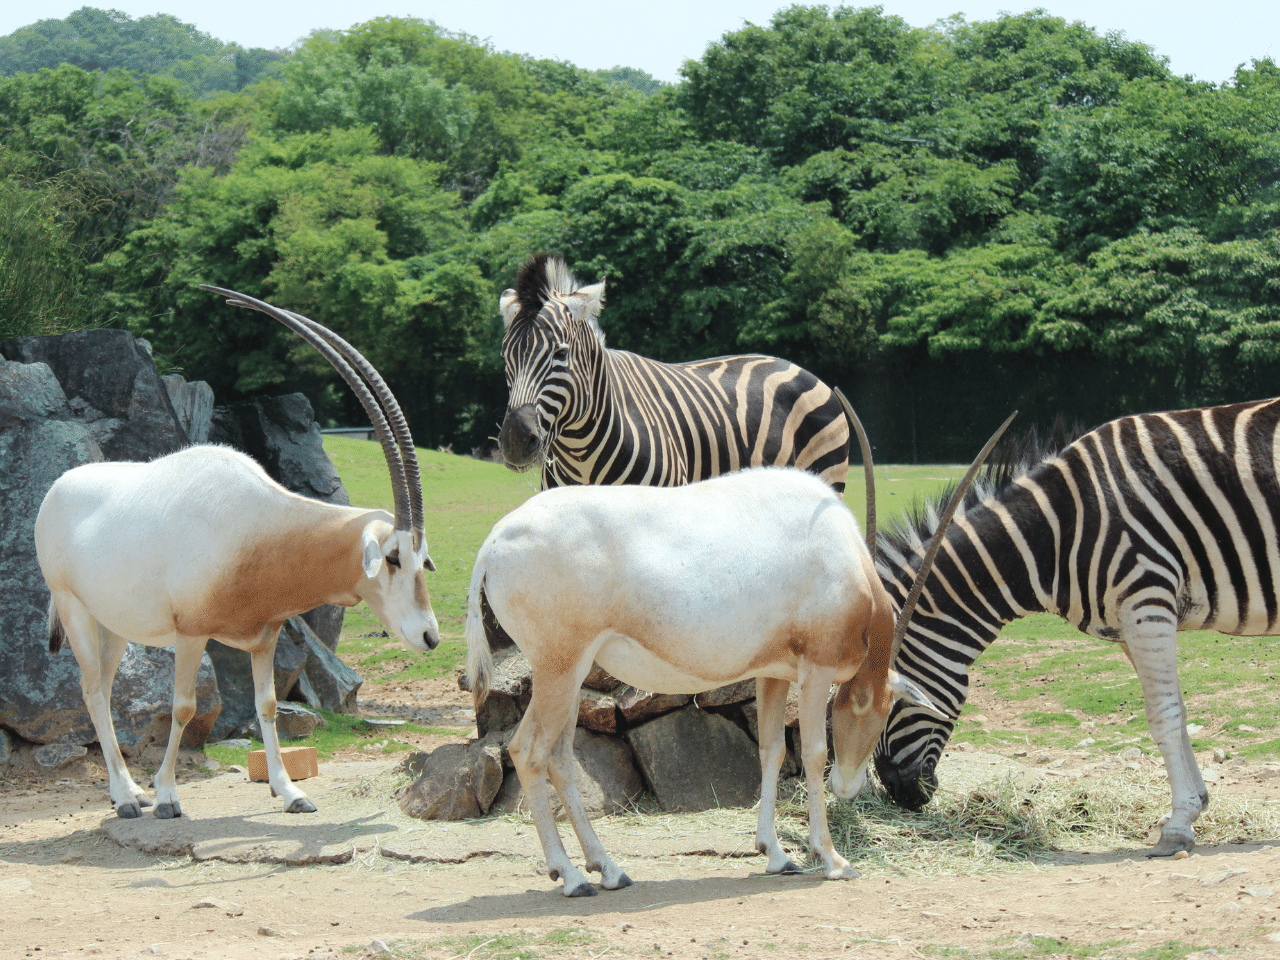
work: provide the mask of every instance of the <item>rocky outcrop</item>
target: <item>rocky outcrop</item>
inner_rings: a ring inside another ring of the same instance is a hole
[[[578,787],[590,817],[627,809],[646,789],[665,811],[695,811],[724,806],[751,806],[759,799],[760,775],[754,679],[693,696],[648,693],[625,686],[595,665],[580,690],[574,745]],[[502,786],[489,807],[476,796],[469,800],[414,802],[412,815],[445,818],[473,809],[506,813],[524,808],[521,786],[505,748],[532,697],[532,677],[527,659],[513,645],[496,651],[489,697],[476,715],[481,739],[472,741],[469,750],[480,744],[500,744],[505,772]],[[464,754],[454,751],[435,755],[430,768],[434,782],[465,794],[471,773],[462,769]],[[798,716],[793,692],[786,713],[789,748],[781,775],[794,777],[800,769],[794,758],[798,749]],[[414,788],[424,795],[443,788],[421,785]],[[465,676],[459,676],[459,687],[469,689]],[[553,807],[559,811],[559,802],[553,794]]]
[[[0,345],[0,425],[0,570],[5,602],[0,605],[0,726],[34,743],[84,745],[96,739],[79,688],[80,671],[69,648],[54,658],[49,655],[46,625],[49,596],[35,557],[33,529],[39,506],[52,483],[69,468],[105,459],[148,460],[210,438],[214,419],[213,396],[206,384],[157,375],[148,345],[122,330],[100,329],[53,337],[19,338]],[[319,431],[305,397],[295,396],[222,409],[223,439],[246,447],[285,485],[302,494],[345,504],[348,498],[321,445]],[[276,678],[279,698],[297,695],[315,706],[353,711],[360,678],[333,655],[341,628],[341,608],[323,608],[308,615],[323,631],[319,639],[300,617],[290,622],[277,649]],[[154,739],[167,742],[173,679],[173,652],[130,644],[119,669],[113,699],[113,716],[121,745],[127,752]],[[222,731],[254,717],[248,654],[212,644],[199,672],[197,718],[186,727],[184,745],[200,746],[217,723]],[[232,665],[224,679],[214,667],[219,660]],[[225,712],[219,683],[228,695]]]

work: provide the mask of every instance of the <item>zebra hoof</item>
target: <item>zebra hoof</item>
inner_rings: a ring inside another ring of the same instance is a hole
[[[155,817],[161,819],[169,819],[178,818],[182,816],[180,805],[177,801],[170,803],[162,803],[156,806],[154,813]]]
[[[316,812],[317,808],[314,803],[304,796],[296,799],[286,807],[285,813],[311,813]]]
[[[141,810],[138,802],[133,802],[119,804],[116,808],[117,817],[124,819],[135,819],[141,817]]]

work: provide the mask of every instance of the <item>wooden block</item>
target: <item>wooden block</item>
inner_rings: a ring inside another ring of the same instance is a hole
[[[285,769],[291,780],[295,781],[318,776],[318,759],[317,748],[313,746],[281,747],[281,755]],[[265,750],[255,750],[248,753],[248,776],[251,781],[260,782],[267,782],[269,778]]]

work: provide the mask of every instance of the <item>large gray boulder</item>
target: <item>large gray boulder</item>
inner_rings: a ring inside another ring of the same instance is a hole
[[[288,621],[281,634],[280,643],[292,643],[302,650],[304,657],[304,667],[298,678],[297,687],[289,695],[291,699],[300,699],[313,707],[346,714],[358,714],[357,694],[363,682],[361,675],[341,661],[328,645],[324,643],[310,627],[310,618],[305,616]]]
[[[758,749],[747,734],[729,720],[689,705],[629,731],[627,735],[642,773],[663,809],[670,811],[698,811],[721,807],[751,806],[758,800],[761,777]]]
[[[188,382],[181,375],[171,374],[161,378],[177,418],[191,444],[200,444],[208,442],[214,407],[214,396],[211,387],[203,381]]]
[[[84,423],[100,448],[104,459],[146,461],[189,445],[188,438],[173,409],[168,392],[155,369],[149,346],[122,329],[89,329],[56,336],[15,338],[0,345],[0,351],[6,358],[27,364],[46,363],[60,384],[74,418]]]
[[[96,739],[80,690],[80,671],[69,648],[56,657],[49,654],[46,626],[49,596],[35,556],[34,521],[49,486],[67,469],[104,459],[91,427],[77,416],[50,367],[46,364],[0,361],[0,462],[7,468],[0,472],[0,588],[6,600],[0,607],[0,725],[33,742],[87,744]],[[131,645],[120,667],[112,704],[118,738],[125,749],[133,747],[145,736],[159,710],[167,727],[172,695],[173,660],[172,651]],[[211,668],[202,664],[197,721],[188,728],[188,740],[196,740],[216,716],[219,702]],[[9,353],[15,340],[3,345]]]

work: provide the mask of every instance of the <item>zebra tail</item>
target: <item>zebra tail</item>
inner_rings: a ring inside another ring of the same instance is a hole
[[[488,639],[485,632],[481,607],[481,595],[484,586],[487,555],[487,542],[478,553],[468,594],[467,617],[465,630],[468,650],[467,663],[467,676],[477,712],[487,698],[492,683],[493,661]]]
[[[55,655],[59,653],[66,639],[65,631],[55,602],[51,595],[48,611],[47,625],[49,652]]]

